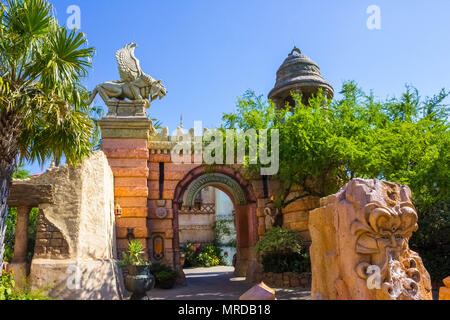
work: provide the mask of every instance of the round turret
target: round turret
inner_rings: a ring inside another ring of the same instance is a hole
[[[291,92],[303,95],[303,101],[304,105],[312,95],[317,93],[320,87],[325,96],[330,99],[333,97],[334,93],[333,87],[325,81],[321,74],[318,65],[305,55],[303,55],[299,49],[295,47],[277,71],[277,80],[275,86],[269,94],[269,98],[279,107],[283,107],[287,102],[292,106],[294,102],[291,96]]]

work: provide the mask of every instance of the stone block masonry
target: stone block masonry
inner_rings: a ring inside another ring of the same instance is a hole
[[[107,157],[114,176],[114,191],[115,205],[119,205],[122,209],[122,215],[120,218],[116,217],[116,231],[118,251],[119,255],[126,250],[130,239],[135,239],[141,242],[147,250],[148,246],[147,244],[149,237],[148,222],[148,199],[149,191],[147,179],[149,175],[148,162],[149,158],[148,143],[148,138],[151,127],[151,120],[145,118],[123,117],[113,117],[101,120],[100,124],[102,128],[102,149]],[[145,250],[147,257],[148,252]]]
[[[47,259],[56,258],[68,258],[69,254],[69,248],[68,244],[63,235],[58,228],[54,226],[51,222],[46,219],[42,210],[40,210],[37,223],[36,236],[35,251],[34,249],[35,258],[49,258]]]

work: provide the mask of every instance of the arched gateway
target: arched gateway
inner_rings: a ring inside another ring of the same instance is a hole
[[[174,264],[181,271],[178,251],[179,249],[179,229],[178,213],[182,205],[189,207],[193,206],[197,194],[204,188],[211,185],[227,194],[233,203],[235,210],[236,242],[237,249],[235,271],[237,275],[243,276],[247,275],[249,260],[252,259],[251,249],[256,243],[258,239],[257,220],[256,211],[257,207],[256,198],[248,182],[235,170],[229,167],[215,167],[213,172],[209,172],[203,165],[192,170],[180,181],[175,189],[173,204],[173,210],[174,218],[173,222],[175,255]]]
[[[181,271],[180,258],[179,223],[179,212],[183,203],[188,206],[193,204],[196,196],[203,187],[212,186],[221,190],[229,196],[235,208],[235,222],[237,234],[237,250],[236,273],[253,281],[262,279],[261,265],[257,263],[256,255],[252,249],[259,237],[265,234],[266,228],[265,214],[272,192],[270,184],[261,175],[248,182],[239,174],[239,167],[220,166],[208,167],[192,163],[177,164],[173,162],[170,153],[175,144],[169,135],[167,127],[157,133],[143,111],[148,104],[146,100],[113,100],[105,95],[106,103],[110,109],[108,115],[99,122],[102,130],[102,149],[106,155],[114,175],[114,191],[115,205],[122,208],[120,217],[116,217],[117,248],[119,252],[126,250],[130,239],[135,239],[142,242],[150,259],[171,265]],[[321,88],[328,97],[333,97],[333,89],[322,77],[318,66],[295,47],[278,71],[276,85],[268,96],[281,108],[288,102],[291,92],[303,94],[305,99]],[[305,199],[293,203],[282,210],[282,227],[297,231],[309,241],[308,221],[309,210],[318,207],[318,199]],[[159,82],[153,83],[163,97],[166,92]],[[183,133],[182,128],[178,128],[176,132]]]
[[[235,211],[235,224],[237,236],[236,274],[250,278],[260,271],[252,248],[257,241],[259,236],[264,234],[264,209],[268,201],[269,188],[265,188],[262,177],[248,181],[241,176],[237,167],[223,166],[208,166],[190,163],[174,163],[170,152],[175,144],[165,129],[156,134],[149,119],[133,117],[107,117],[100,121],[102,128],[102,148],[107,156],[114,175],[114,187],[115,205],[122,207],[122,216],[116,219],[117,245],[119,253],[127,248],[130,239],[140,240],[147,250],[149,259],[171,265],[183,274],[180,263],[179,212],[183,203],[188,206],[193,204],[196,196],[204,187],[211,186],[223,191],[232,201]]]

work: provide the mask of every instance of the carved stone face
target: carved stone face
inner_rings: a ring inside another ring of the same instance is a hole
[[[391,300],[409,299],[432,299],[430,278],[419,255],[410,249],[408,242],[417,227],[418,216],[412,203],[410,189],[406,186],[375,179],[365,180],[356,178],[350,181],[336,194],[321,200],[324,206],[310,212],[309,225],[312,242],[311,249],[312,287],[311,292],[313,297],[319,299]]]
[[[356,266],[356,271],[360,277],[364,279],[368,278],[367,268],[371,265],[375,265],[379,267],[380,271],[381,289],[376,295],[383,299],[414,299],[418,292],[421,275],[416,266],[422,261],[417,261],[416,258],[409,249],[408,241],[414,231],[418,228],[417,223],[418,217],[414,206],[409,202],[402,202],[393,206],[385,205],[375,202],[368,204],[362,209],[363,213],[361,218],[353,222],[351,226],[352,233],[357,236],[355,252],[359,254],[370,257],[369,261],[362,262]]]

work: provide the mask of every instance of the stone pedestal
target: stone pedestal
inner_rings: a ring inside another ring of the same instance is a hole
[[[102,149],[107,157],[114,176],[114,187],[115,205],[119,205],[122,209],[122,214],[121,218],[116,218],[117,243],[119,252],[127,249],[128,245],[128,238],[133,237],[147,247],[147,240],[149,236],[147,222],[148,206],[147,208],[148,194],[148,190],[147,181],[149,172],[147,163],[149,158],[148,143],[149,134],[153,131],[152,121],[145,117],[128,116],[130,117],[115,117],[110,115],[99,122],[102,130]],[[120,108],[127,108],[124,101],[119,104],[118,114],[121,114]]]
[[[108,107],[108,113],[107,118],[124,117],[135,117],[146,118],[146,108],[149,108],[149,103],[147,100],[135,101],[122,101],[109,101],[105,103]]]

